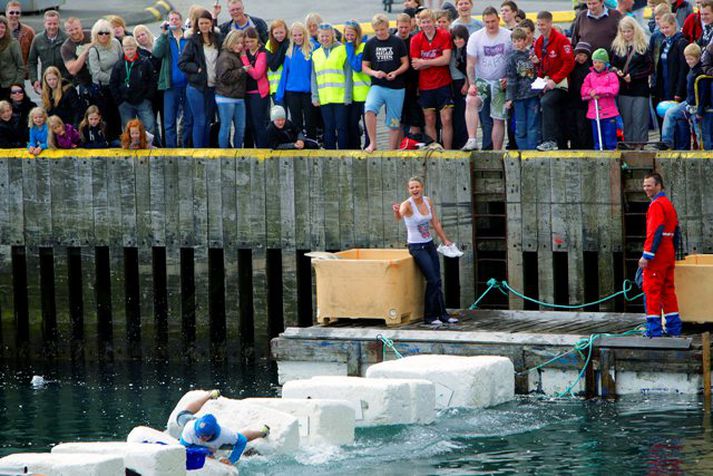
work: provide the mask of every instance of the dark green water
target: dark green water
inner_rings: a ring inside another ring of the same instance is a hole
[[[302,475],[341,474],[378,475],[547,474],[608,475],[713,474],[713,440],[710,417],[705,417],[701,401],[698,397],[652,395],[624,398],[615,403],[523,397],[514,402],[493,409],[477,410],[452,409],[441,413],[434,424],[426,426],[405,426],[358,430],[355,444],[349,447],[304,449],[294,456],[275,458],[259,456],[240,462],[241,474],[279,474]],[[55,366],[16,368],[5,366],[0,369],[0,456],[21,451],[48,451],[52,445],[62,441],[123,440],[133,426],[145,425],[163,429],[168,414],[179,397],[190,388],[221,388],[227,397],[276,396],[274,369],[266,363],[247,369],[232,365],[120,364],[102,367],[87,364],[83,367]],[[57,382],[34,390],[29,381],[35,373]]]

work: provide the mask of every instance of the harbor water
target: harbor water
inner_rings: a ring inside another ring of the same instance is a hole
[[[242,474],[288,474],[293,475],[340,474],[382,475],[541,474],[713,474],[713,439],[710,415],[705,412],[702,400],[694,396],[652,394],[622,398],[617,402],[589,401],[526,396],[491,409],[450,409],[440,412],[434,424],[425,426],[404,426],[358,429],[354,445],[340,448],[311,448],[290,456],[245,458],[239,463]],[[168,414],[181,395],[192,388],[220,388],[227,397],[277,396],[279,392],[272,363],[264,362],[246,367],[232,364],[188,364],[138,363],[69,365],[51,364],[21,367],[4,365],[0,370],[0,457],[16,452],[49,451],[55,443],[72,441],[123,440],[133,427],[141,424],[163,429]],[[42,375],[44,383],[31,385],[33,375]]]

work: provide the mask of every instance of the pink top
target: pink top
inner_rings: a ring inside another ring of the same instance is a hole
[[[592,67],[589,74],[586,76],[581,89],[581,95],[583,100],[588,102],[588,108],[586,116],[589,119],[596,119],[595,102],[591,96],[591,91],[595,91],[598,96],[599,118],[604,119],[618,116],[619,114],[615,99],[619,91],[619,80],[616,74],[606,69],[598,72]]]
[[[246,93],[253,93],[258,92],[263,99],[269,95],[269,82],[267,76],[267,55],[265,51],[258,50],[254,66],[250,62],[247,55],[241,55],[241,59],[244,66],[252,66],[247,72],[248,75],[257,82],[258,87],[258,91],[246,91]]]

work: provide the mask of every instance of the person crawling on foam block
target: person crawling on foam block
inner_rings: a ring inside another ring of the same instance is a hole
[[[237,432],[220,425],[214,415],[206,414],[197,419],[196,415],[207,401],[211,399],[216,399],[221,395],[218,390],[207,391],[204,395],[187,405],[185,409],[178,413],[176,419],[179,426],[183,428],[180,439],[180,443],[187,447],[200,447],[208,449],[213,456],[218,449],[226,447],[233,448],[228,458],[223,457],[218,460],[226,464],[235,464],[240,458],[248,442],[258,438],[265,438],[270,434],[270,429],[266,424],[260,431],[248,430]]]

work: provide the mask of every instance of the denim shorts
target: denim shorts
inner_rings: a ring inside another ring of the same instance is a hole
[[[401,116],[405,93],[405,88],[394,89],[376,85],[372,85],[367,96],[364,108],[365,112],[372,112],[377,116],[381,107],[385,105],[385,125],[390,129],[399,129],[401,120]]]

